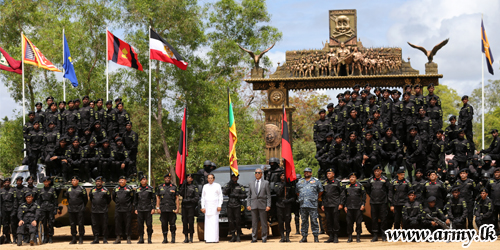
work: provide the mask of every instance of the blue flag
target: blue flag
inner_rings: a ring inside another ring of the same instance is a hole
[[[63,66],[64,70],[64,74],[63,77],[69,79],[72,84],[75,87],[79,86],[78,85],[77,77],[76,76],[72,62],[71,56],[68,45],[65,35],[64,36],[64,57],[65,55]]]

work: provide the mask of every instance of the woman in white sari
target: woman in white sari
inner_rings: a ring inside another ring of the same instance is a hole
[[[210,183],[204,185],[201,198],[201,211],[205,214],[204,237],[206,243],[219,243],[219,215],[223,201],[223,198],[221,186],[217,183],[214,182],[215,178],[213,174],[208,174],[208,182]]]

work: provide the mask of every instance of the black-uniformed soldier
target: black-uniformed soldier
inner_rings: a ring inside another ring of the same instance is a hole
[[[359,92],[355,91],[353,91],[351,95],[351,99],[349,103],[346,105],[351,109],[355,109],[357,113],[359,119],[362,120],[363,106],[362,102],[359,97]]]
[[[83,148],[84,148],[89,145],[90,141],[92,140],[97,141],[93,136],[91,129],[91,127],[88,127],[83,130],[84,131],[83,136],[79,136],[80,147]]]
[[[198,171],[197,174],[201,176],[202,176],[203,183],[200,183],[203,185],[207,183],[209,183],[208,182],[207,178],[210,173],[216,169],[212,166],[212,162],[208,160],[205,160],[203,164],[203,168]]]
[[[449,143],[449,148],[446,154],[452,154],[454,155],[453,159],[457,161],[459,169],[466,168],[467,168],[467,161],[472,158],[473,152],[473,145],[472,147],[470,141],[464,138],[465,134],[464,130],[460,129],[458,134],[458,138]]]
[[[112,198],[115,203],[115,227],[116,239],[113,244],[121,244],[121,236],[126,236],[127,240],[127,244],[131,244],[131,219],[135,192],[133,188],[127,184],[126,176],[119,176],[119,185],[116,186],[112,195]]]
[[[28,184],[27,186],[23,188],[23,194],[25,197],[25,194],[29,192],[33,194],[34,201],[36,201],[37,202],[39,197],[38,196],[38,189],[34,184],[35,179],[36,181],[36,177],[34,176],[29,176],[25,178],[25,182],[29,183]]]
[[[42,180],[44,187],[38,190],[38,198],[37,202],[41,208],[40,210],[41,214],[40,220],[43,226],[45,234],[45,239],[44,243],[52,243],[52,238],[54,234],[55,215],[58,209],[58,198],[57,193],[54,187],[52,187],[50,178],[46,176]]]
[[[426,165],[425,149],[422,137],[418,134],[416,126],[411,126],[408,132],[410,134],[409,138],[409,142],[407,146],[406,153],[406,160],[407,170],[411,181],[413,174],[413,164],[415,164],[417,168],[425,169]]]
[[[392,122],[392,118],[393,102],[390,98],[390,90],[388,89],[384,89],[383,93],[383,97],[380,103],[380,110],[381,118],[383,122],[385,127],[391,126]]]
[[[434,128],[434,125],[432,121],[426,114],[426,110],[422,107],[421,106],[418,110],[418,115],[416,119],[415,120],[415,124],[414,124],[418,129],[418,133],[421,139],[423,146],[424,149],[427,149],[427,145],[432,141],[432,136]]]
[[[370,132],[375,140],[378,142],[385,134],[381,133],[383,132],[379,130],[378,127],[374,126],[374,124],[373,117],[372,119],[371,117],[366,120],[366,125],[363,129],[364,134],[365,133]]]
[[[33,128],[33,124],[35,120],[35,115],[34,111],[29,111],[28,114],[28,118],[29,118],[27,122],[23,125],[23,138],[26,139],[29,133]]]
[[[43,159],[46,160],[47,156],[52,154],[58,144],[59,139],[61,138],[61,134],[58,131],[54,130],[55,126],[56,125],[52,122],[51,121],[48,125],[48,129],[45,133],[44,143],[44,148]],[[56,175],[55,174],[52,169],[48,169],[45,173],[50,176]]]
[[[386,221],[387,216],[388,212],[388,194],[391,189],[391,185],[388,179],[384,176],[382,176],[382,167],[379,165],[377,165],[372,168],[374,177],[369,179],[368,184],[366,188],[368,195],[370,195],[371,216],[372,222],[372,231],[373,237],[371,241],[372,242],[378,241],[378,234],[380,233],[382,236],[382,240],[386,242],[385,231],[388,227]],[[380,224],[378,223],[380,218]]]
[[[104,103],[102,98],[98,98],[96,101],[97,111],[96,109],[94,113],[95,117],[95,121],[99,121],[102,127],[105,130],[107,122],[107,118],[106,114],[107,114],[106,110],[104,108]]]
[[[464,95],[462,98],[463,105],[459,113],[458,125],[464,130],[465,134],[466,137],[470,144],[473,149],[475,149],[474,143],[473,140],[473,126],[472,122],[474,114],[474,110],[472,106],[468,103],[468,96]]]
[[[110,173],[114,174],[119,173],[120,175],[129,176],[133,174],[133,170],[131,166],[131,162],[129,157],[128,152],[124,146],[123,147],[122,139],[121,137],[117,137],[119,138],[115,139],[116,145],[112,152],[113,161],[112,164],[112,172]],[[112,181],[116,179],[112,177]]]
[[[475,216],[476,225],[479,229],[482,225],[487,224],[492,224],[494,223],[493,212],[493,205],[492,201],[488,196],[488,189],[484,188],[480,190],[480,198],[475,204],[475,209],[474,213],[476,217]]]
[[[132,170],[131,169],[132,174],[137,172],[135,169],[137,161],[137,157],[139,141],[138,134],[134,131],[132,129],[132,122],[128,121],[126,124],[126,130],[122,136],[123,140],[123,143],[129,154],[129,157]]]
[[[88,201],[87,191],[81,186],[79,186],[79,177],[75,175],[71,179],[72,186],[69,188],[65,194],[65,198],[67,199],[68,203],[68,212],[70,221],[72,240],[69,244],[76,244],[77,240],[76,238],[77,232],[77,228],[78,226],[79,240],[78,244],[83,244],[83,236],[85,235],[84,214],[85,208]]]
[[[334,109],[334,105],[333,103],[329,103],[327,106],[327,110],[328,112],[326,116],[326,119],[330,121],[334,118],[335,114]]]
[[[54,150],[47,155],[45,159],[45,163],[47,167],[47,172],[49,176],[55,176],[53,175],[64,176],[65,179],[67,175],[63,175],[63,163],[67,164],[66,156],[67,146],[66,137],[62,137],[60,138],[59,138],[56,146]]]
[[[269,160],[270,169],[266,169],[264,172],[264,179],[270,182],[270,185],[274,186],[274,184],[275,182],[279,182],[280,178],[280,175],[283,170],[284,169],[280,168],[280,161],[278,158],[272,157]]]
[[[11,178],[7,178],[3,181],[3,185],[0,189],[0,202],[1,206],[0,209],[2,215],[2,219],[1,223],[3,226],[3,234],[5,237],[5,243],[12,243],[10,235],[12,233],[14,242],[17,242],[17,238],[15,237],[16,233],[14,230],[14,219],[17,215],[18,201],[15,190],[10,186],[11,182]]]
[[[358,175],[364,175],[362,171],[362,163],[364,148],[361,142],[357,140],[357,133],[353,131],[349,134],[349,139],[347,142],[345,146],[345,150],[344,154],[345,158],[344,166],[347,170],[351,172],[355,171]]]
[[[497,161],[500,160],[500,137],[498,137],[499,134],[497,129],[492,129],[491,132],[490,132],[493,138],[491,143],[488,149],[484,149],[479,152],[482,154],[488,154],[492,159]]]
[[[121,102],[116,105],[116,123],[117,127],[116,128],[116,132],[120,134],[120,136],[124,134],[126,130],[126,123],[130,121],[130,117],[126,110],[124,109],[123,104]]]
[[[13,192],[15,193],[15,197],[17,198],[17,205],[16,209],[21,204],[25,202],[24,194],[23,189],[24,191],[23,180],[23,176],[19,176],[15,178],[16,184],[13,188]],[[15,243],[17,243],[17,237],[14,236],[17,232],[18,224],[19,223],[16,212],[15,214],[14,212],[12,219],[12,230],[14,242]]]
[[[99,175],[95,180],[96,186],[92,188],[89,194],[89,198],[92,204],[91,209],[92,229],[94,237],[94,241],[90,244],[99,244],[99,236],[103,236],[103,244],[107,244],[108,230],[108,208],[111,201],[111,194],[109,190],[105,187],[103,187],[103,178]],[[118,207],[115,208],[118,209]]]
[[[104,180],[110,180],[112,167],[112,163],[114,160],[113,155],[113,151],[110,146],[108,139],[104,139],[102,142],[102,147],[98,149],[98,155],[99,159],[98,166],[98,174],[103,177]]]
[[[390,164],[388,167],[393,178],[395,177],[396,173],[396,168],[401,165],[402,159],[403,158],[402,151],[402,145],[397,137],[394,136],[393,130],[390,126],[385,129],[384,135],[379,142],[379,149],[381,160],[382,165]]]
[[[434,84],[429,84],[427,87],[428,91],[428,95],[426,96],[425,96],[427,104],[428,103],[430,103],[430,100],[431,98],[435,98],[437,100],[436,105],[436,106],[441,107],[441,101],[439,97],[434,92],[435,88]]]
[[[392,123],[387,126],[391,126],[395,129],[397,137],[401,137],[401,134],[398,134],[398,128],[402,128],[405,120],[405,117],[402,116],[403,110],[404,102],[399,99],[401,95],[401,93],[396,89],[395,88],[392,92],[393,99],[392,112],[391,110],[392,117],[392,121],[390,122]]]
[[[328,240],[324,243],[338,243],[338,235],[340,230],[339,215],[339,210],[343,210],[343,204],[342,204],[344,192],[344,187],[340,179],[335,179],[335,172],[333,168],[329,168],[327,171],[327,179],[323,183],[323,187],[324,191],[322,197],[321,208],[326,214],[327,233],[329,236]]]
[[[71,125],[78,126],[76,125],[80,124],[79,117],[75,111],[74,113],[74,102],[73,100],[69,100],[68,103],[68,109],[64,110],[64,112],[60,113],[61,115],[62,120],[63,118],[64,123],[62,127],[61,131],[63,134],[66,130],[67,131],[68,126]]]
[[[346,184],[343,198],[344,210],[346,213],[347,228],[348,238],[347,242],[349,243],[352,242],[352,236],[354,223],[356,223],[356,240],[359,244],[362,231],[361,223],[362,225],[362,214],[365,208],[366,193],[365,189],[362,184],[357,181],[356,172],[349,173],[349,184]]]
[[[368,98],[368,102],[363,106],[363,116],[362,114],[363,120],[363,124],[365,124],[368,118],[370,118],[375,110],[380,110],[380,108],[376,103],[376,97],[373,95],[372,95]]]
[[[51,109],[50,108],[51,103],[55,102],[54,101],[54,97],[50,96],[46,98],[47,109],[44,111],[47,112]]]
[[[57,131],[62,132],[62,120],[61,115],[58,111],[57,109],[57,105],[55,103],[51,103],[53,104],[50,104],[50,111],[46,111],[45,118],[45,123],[47,124],[52,121],[56,125],[54,129]]]
[[[231,174],[231,181],[226,184],[223,188],[223,194],[228,196],[229,198],[227,206],[227,210],[229,226],[229,232],[232,236],[229,242],[240,242],[241,230],[241,226],[240,222],[241,218],[241,199],[246,199],[246,192],[244,187],[237,182],[239,177],[232,173]]]
[[[67,142],[72,143],[75,139],[79,140],[79,137],[76,131],[78,131],[77,130],[76,126],[72,125],[69,125],[68,124],[66,133],[64,133],[64,137],[68,138],[67,139]]]
[[[326,119],[326,111],[322,108],[319,112],[320,119],[319,120],[315,122],[313,129],[314,130],[313,139],[316,145],[316,150],[319,151],[323,147],[326,142],[326,136],[330,130],[330,121]]]
[[[45,117],[45,113],[42,109],[42,104],[41,102],[37,102],[35,105],[36,109],[35,114],[35,120],[33,121],[38,121],[40,125],[40,129],[45,130],[46,130]]]
[[[143,175],[139,177],[140,179],[140,185],[136,190],[134,200],[135,213],[137,214],[137,218],[139,227],[139,240],[137,244],[144,244],[144,223],[146,223],[147,228],[148,244],[152,244],[152,236],[153,232],[152,221],[152,216],[155,212],[154,207],[155,209],[156,198],[155,189],[147,184],[148,180],[146,175]]]
[[[468,168],[464,168],[459,171],[460,178],[455,181],[453,185],[454,187],[458,187],[460,190],[460,198],[462,198],[466,201],[467,205],[467,211],[468,229],[473,229],[473,218],[474,214],[473,207],[475,198],[478,194],[477,195],[476,183],[472,179],[468,178]]]
[[[179,209],[179,197],[177,187],[171,183],[172,173],[164,174],[164,179],[165,183],[157,187],[156,209],[161,211],[160,219],[162,227],[163,241],[162,243],[168,243],[168,230],[170,224],[170,231],[172,235],[171,240],[172,243],[175,243],[176,226],[175,223],[176,219],[176,215]]]
[[[96,146],[101,148],[103,140],[108,138],[106,131],[103,126],[101,122],[102,121],[96,120],[92,126],[92,137],[96,139]]]
[[[447,221],[446,217],[443,212],[441,208],[437,207],[436,202],[438,200],[435,196],[431,196],[427,198],[427,205],[423,210],[423,214],[424,214],[422,222],[423,226],[424,227],[433,231],[439,228],[440,226],[432,219],[427,217],[427,215],[429,215],[434,218],[436,218],[444,222],[449,225],[450,221],[449,220]]]
[[[434,96],[430,98],[430,104],[427,108],[426,110],[427,116],[431,119],[433,131],[429,131],[430,135],[434,135],[435,133],[438,129],[442,129],[443,125],[442,118],[443,120],[443,114],[442,110],[440,106],[437,106],[437,101],[436,96]]]
[[[336,133],[341,134],[342,138],[346,138],[344,137],[346,129],[344,125],[349,115],[349,111],[345,104],[346,104],[346,101],[343,97],[339,102],[338,109],[336,109],[337,111],[337,116],[335,122],[336,123],[332,123],[332,128],[336,130]]]
[[[441,181],[437,178],[437,174],[435,170],[431,170],[427,172],[431,175],[429,175],[429,181],[425,183],[423,195],[426,200],[431,196],[436,198],[436,207],[440,209],[444,208],[444,202],[447,195],[446,188],[443,182]]]
[[[98,166],[99,160],[99,150],[97,149],[95,139],[92,139],[89,143],[89,145],[85,146],[82,151],[81,162],[84,174],[85,175],[82,175],[84,180],[88,180],[91,178],[95,178],[100,175],[99,174]]]
[[[29,171],[31,176],[37,176],[37,172],[38,168],[37,164],[39,159],[43,156],[43,147],[45,143],[45,134],[40,128],[39,122],[35,121],[33,125],[33,129],[29,133],[25,140],[26,142],[27,154]]]
[[[80,116],[81,120],[81,126],[79,131],[79,135],[83,137],[84,130],[88,128],[95,120],[95,118],[94,109],[90,107],[89,102],[90,102],[89,97],[87,95],[82,98],[83,106],[83,107],[79,109]]]
[[[281,234],[281,238],[280,242],[291,242],[289,237],[291,230],[291,214],[292,204],[295,200],[295,191],[292,183],[286,181],[285,173],[282,171],[280,175],[280,181],[275,183],[273,188],[276,194],[276,201],[277,213],[279,228]]]
[[[447,219],[452,225],[454,229],[466,229],[466,222],[468,210],[468,206],[465,200],[460,197],[460,187],[454,187],[451,192],[452,196],[448,200],[446,205],[447,211]]]
[[[460,129],[460,126],[456,125],[457,120],[456,117],[457,116],[452,115],[449,119],[450,124],[445,130],[445,142],[447,145],[454,140],[458,138],[458,134]]]
[[[116,124],[116,112],[113,108],[113,104],[111,100],[108,100],[106,103],[106,127],[103,127],[106,131],[108,138],[110,141],[116,132],[117,125]]]
[[[335,142],[332,142],[330,146],[328,160],[329,164],[335,166],[334,169],[339,177],[340,178],[347,176],[348,172],[348,170],[344,167],[343,162],[345,157],[344,152],[345,154],[345,145],[342,141],[342,136],[339,132],[334,137]]]
[[[437,130],[435,134],[435,138],[432,143],[432,144],[429,145],[429,149],[427,151],[427,160],[426,169],[428,170],[432,169],[434,170],[443,169],[446,167],[445,156],[446,148],[446,144],[443,139],[444,135],[444,134],[443,130],[439,129],[440,130]]]
[[[188,173],[184,184],[180,186],[179,195],[183,197],[182,204],[182,215],[183,229],[183,233],[185,237],[184,243],[193,243],[194,225],[195,209],[197,205],[200,198],[199,191],[197,185],[193,181],[193,175]],[[229,218],[229,207],[228,203],[228,220]],[[228,194],[230,196],[230,200],[232,194]],[[247,196],[243,195],[243,199]],[[239,233],[239,229],[237,226],[238,231]],[[244,192],[244,187],[242,191]],[[239,223],[236,224],[239,225]],[[233,234],[234,237],[234,231]]]
[[[424,173],[422,169],[419,168],[415,170],[415,178],[412,183],[413,189],[415,192],[415,199],[422,205],[424,201],[423,192],[424,192],[424,188],[426,181],[424,177]]]
[[[409,192],[408,190],[408,200],[403,207],[402,212],[403,224],[403,228],[406,229],[418,229],[420,228],[420,224],[423,219],[422,215],[423,211],[423,208],[421,203],[417,201],[416,200],[415,192],[414,190],[410,190]]]
[[[408,201],[408,191],[412,189],[412,185],[405,177],[405,172],[404,167],[400,167],[396,172],[397,174],[397,178],[392,180],[390,186],[392,187],[389,191],[389,195],[388,197],[390,205],[390,209],[394,214],[394,229],[400,229],[402,221],[402,212],[404,204]]]
[[[370,176],[372,172],[373,167],[379,164],[379,148],[378,143],[377,141],[373,139],[373,134],[369,131],[368,131],[363,134],[365,135],[363,139],[362,138],[363,152],[363,157],[362,161],[363,169],[363,175],[366,176]]]
[[[17,245],[21,247],[23,242],[22,240],[26,230],[27,228],[29,232],[29,240],[30,246],[34,246],[35,242],[35,236],[37,232],[38,226],[37,228],[37,223],[40,218],[40,207],[35,201],[33,193],[29,192],[25,196],[25,201],[19,207],[17,211],[18,226],[17,231]]]
[[[72,142],[72,146],[71,144],[66,151],[66,162],[63,161],[63,173],[65,173],[68,177],[73,175],[86,176],[82,163],[81,159],[82,155],[82,149],[79,145],[79,142],[78,137],[75,137]],[[68,179],[70,178],[65,178]]]
[[[405,145],[407,140],[406,136],[406,132],[409,128],[411,126],[415,123],[416,118],[418,114],[418,110],[416,108],[415,103],[410,100],[410,94],[406,92],[406,93],[403,94],[403,106],[402,110],[401,115],[403,119],[401,126],[402,127],[394,128],[398,131],[395,133],[399,135],[398,139],[399,137]]]
[[[79,98],[75,98],[77,99],[74,99],[75,109],[75,111],[79,113],[80,111],[80,106],[81,102]]]
[[[363,126],[361,122],[361,118],[360,120],[357,115],[357,111],[353,108],[349,111],[349,118],[346,120],[345,125],[345,131],[346,133],[344,138],[346,138],[347,142],[352,132],[355,132],[356,136],[361,135]]]
[[[493,218],[495,222],[494,225],[496,226],[497,234],[498,235],[499,230],[498,226],[500,211],[500,168],[496,168],[494,174],[493,178],[489,180],[488,184],[486,186],[487,189],[490,197],[492,199],[492,203],[494,207],[493,212]]]
[[[329,167],[330,165],[329,158],[331,146],[333,140],[333,136],[334,136],[333,132],[329,132],[326,136],[326,142],[321,149],[317,151],[315,157],[318,161],[320,166],[320,168],[318,171],[318,179],[323,180],[325,175],[326,175],[326,171]]]
[[[495,168],[492,164],[492,160],[491,156],[487,155],[483,157],[483,164],[479,166],[477,170],[478,176],[483,177],[485,173],[489,173],[488,174],[491,178],[494,174]]]
[[[420,107],[424,107],[424,109],[426,108],[428,104],[427,105],[426,99],[422,94],[422,86],[419,84],[418,84],[414,86],[415,94],[412,99],[414,102],[416,106],[416,110],[420,109]]]
[[[382,119],[381,120],[380,110],[374,110],[372,114],[372,119],[374,123],[374,126],[380,131],[384,131],[387,127],[384,123]]]

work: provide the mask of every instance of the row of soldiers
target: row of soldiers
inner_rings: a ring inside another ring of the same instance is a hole
[[[354,87],[353,92],[349,91],[338,95],[339,103],[335,108],[331,102],[328,106],[328,115],[324,109],[319,111],[320,119],[314,123],[314,140],[316,144],[317,152],[316,157],[320,163],[323,175],[329,165],[334,164],[340,177],[345,177],[351,170],[356,172],[362,177],[369,175],[372,167],[380,163],[384,165],[389,164],[391,173],[394,177],[397,166],[406,165],[410,173],[417,168],[425,170],[434,169],[441,169],[445,167],[445,154],[453,154],[460,167],[465,167],[473,158],[475,145],[472,140],[472,128],[473,108],[468,103],[468,96],[462,96],[463,106],[460,111],[457,125],[457,119],[454,115],[449,118],[451,125],[442,131],[443,120],[440,98],[434,94],[434,87],[431,83],[427,88],[430,93],[426,96],[422,96],[422,87],[419,83],[413,87],[409,84],[404,88],[403,101],[399,100],[401,93],[397,90],[375,88],[375,95],[370,93],[371,87],[368,83],[361,92],[361,98],[359,98],[359,84]],[[412,89],[416,92],[413,96]]]
[[[107,101],[107,110],[102,109],[102,99],[97,100],[97,111],[91,104],[87,95],[83,99],[83,109],[73,103],[79,103],[78,99],[69,101],[70,110],[65,110],[65,101],[58,102],[61,110],[57,111],[53,98],[49,97],[47,101],[51,111],[42,111],[41,103],[37,103],[37,112],[29,112],[29,120],[24,126],[23,132],[26,145],[26,156],[22,163],[28,165],[31,175],[36,176],[38,160],[47,165],[46,175],[51,176],[59,175],[67,180],[74,174],[78,174],[86,181],[101,175],[107,180],[117,180],[118,175],[125,175],[129,176],[135,174],[139,139],[137,133],[133,131],[129,115],[124,109],[120,98],[115,99],[116,106],[113,110],[111,101]],[[55,112],[57,119],[52,119]]]

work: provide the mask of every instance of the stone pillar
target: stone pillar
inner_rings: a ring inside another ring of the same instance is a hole
[[[431,62],[430,63],[426,63],[425,66],[425,70],[426,74],[438,74],[438,67],[437,63]]]
[[[280,87],[276,88],[276,83],[272,82],[269,89],[267,90],[268,94],[268,107],[261,109],[265,114],[265,126],[266,156],[266,162],[268,162],[269,158],[274,157],[281,159],[281,126],[283,115],[282,107],[284,104],[286,110],[289,130],[289,134],[291,135],[293,120],[293,111],[296,109],[288,106],[288,89],[285,88],[283,82],[279,83]],[[290,145],[293,143],[291,136],[290,137]]]

